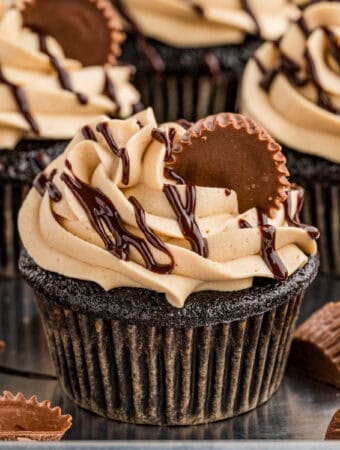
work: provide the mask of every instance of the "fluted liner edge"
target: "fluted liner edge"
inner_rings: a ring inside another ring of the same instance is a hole
[[[82,407],[107,418],[130,423],[158,425],[189,425],[212,422],[232,417],[246,412],[267,401],[279,387],[285,368],[302,296],[302,292],[286,303],[261,315],[252,317],[244,321],[236,321],[226,324],[189,328],[168,328],[126,323],[115,320],[105,320],[78,313],[54,304],[37,294],[52,357],[61,385],[67,396]]]

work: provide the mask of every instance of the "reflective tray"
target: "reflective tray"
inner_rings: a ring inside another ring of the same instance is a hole
[[[139,442],[145,440],[162,441],[163,447],[159,443],[152,448],[244,448],[256,449],[287,448],[302,449],[340,448],[340,443],[320,442],[315,446],[311,443],[304,446],[302,442],[293,446],[280,444],[269,446],[264,443],[250,443],[243,440],[323,440],[329,422],[336,409],[340,409],[340,391],[332,387],[316,382],[289,368],[280,389],[268,403],[242,416],[213,424],[188,427],[157,427],[128,425],[104,419],[82,410],[69,401],[62,393],[55,378],[55,373],[50,360],[39,316],[31,290],[20,279],[15,280],[0,280],[0,338],[6,342],[6,347],[0,354],[0,391],[6,389],[15,393],[21,390],[27,397],[35,394],[41,399],[50,399],[54,405],[60,405],[65,413],[70,413],[73,417],[73,426],[64,438],[64,442],[71,440],[94,441],[103,440],[120,441],[119,445],[111,448],[151,448]],[[335,281],[324,277],[319,277],[308,291],[301,313],[301,321],[326,302],[340,299],[340,280]],[[236,446],[222,446],[212,442],[222,440],[244,441]],[[14,448],[13,444],[1,444],[10,448]],[[202,446],[202,440],[211,441]],[[173,445],[169,447],[166,441],[171,441]]]

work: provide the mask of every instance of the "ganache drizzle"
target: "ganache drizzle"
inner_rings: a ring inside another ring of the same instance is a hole
[[[179,226],[184,236],[189,242],[193,251],[204,258],[208,258],[208,242],[203,238],[195,218],[196,198],[196,187],[189,185],[185,185],[186,201],[185,205],[183,205],[181,198],[176,186],[172,185],[164,185],[163,191],[171,207],[176,215]]]
[[[127,231],[124,226],[123,221],[118,211],[109,198],[104,195],[99,189],[94,188],[80,180],[72,171],[72,166],[67,159],[65,163],[67,168],[72,174],[72,176],[65,172],[61,175],[61,179],[71,191],[78,201],[84,210],[92,226],[104,243],[106,250],[119,259],[125,261],[130,261],[130,246],[135,248],[143,259],[147,269],[153,272],[161,274],[170,274],[174,267],[174,261],[173,257],[165,245],[146,223],[144,210],[135,198],[130,197],[130,201],[134,207],[136,220],[147,241]],[[148,246],[147,242],[162,252],[168,256],[170,260],[170,264],[160,264],[156,262],[154,257]]]

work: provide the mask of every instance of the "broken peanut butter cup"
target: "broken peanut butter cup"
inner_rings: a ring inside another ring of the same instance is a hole
[[[289,174],[285,165],[286,161],[281,151],[281,147],[269,135],[253,121],[239,114],[221,113],[201,120],[188,129],[180,141],[178,147],[174,149],[172,161],[166,165],[189,184],[205,187],[228,188],[237,192],[240,212],[256,207],[270,215],[286,200],[289,184],[286,178]]]
[[[69,415],[62,415],[61,411],[59,407],[52,408],[49,401],[38,402],[35,396],[28,400],[20,393],[14,396],[6,390],[0,398],[0,440],[12,441],[23,440],[45,441],[60,440],[65,433],[72,425],[72,417]]]
[[[68,58],[76,59],[86,66],[102,65],[107,63],[115,64],[120,52],[120,45],[123,39],[123,35],[114,9],[108,0],[21,0],[20,6],[24,25],[42,34],[51,36],[57,40]]]
[[[340,440],[340,408],[334,415],[329,425],[326,433],[325,440]]]
[[[340,302],[333,302],[327,304],[315,313],[305,322],[298,328],[294,336],[290,358],[291,365],[300,369],[311,377],[325,383],[333,385],[340,389]]]

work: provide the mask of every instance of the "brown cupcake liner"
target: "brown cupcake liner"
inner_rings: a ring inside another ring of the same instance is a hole
[[[304,289],[281,305],[261,315],[251,317],[247,320],[201,327],[175,328],[154,327],[138,324],[128,324],[122,321],[102,319],[72,311],[55,304],[37,293],[37,298],[41,311],[52,357],[61,385],[68,397],[81,407],[108,418],[129,423],[157,425],[191,425],[218,421],[244,413],[267,401],[279,387],[283,376]]]
[[[135,79],[135,83],[141,93],[142,101],[145,105],[153,106],[158,122],[175,121],[179,118],[184,118],[190,121],[195,121],[206,116],[224,111],[235,111],[238,86],[238,77],[231,71],[229,72],[225,71],[217,78],[206,75],[202,76],[176,75],[163,75],[141,74],[137,72]]]
[[[20,207],[30,188],[29,184],[11,181],[7,182],[3,180],[0,184],[0,276],[10,277],[14,276],[18,273],[18,269],[17,265],[21,247],[17,223],[17,219]]]
[[[315,183],[304,186],[305,192],[305,199],[304,206],[301,217],[304,223],[310,223],[316,226],[320,232],[320,238],[318,242],[321,263],[320,266],[320,271],[333,276],[340,277],[340,186],[334,185],[324,185],[320,183]]]

